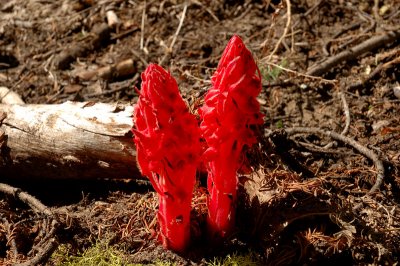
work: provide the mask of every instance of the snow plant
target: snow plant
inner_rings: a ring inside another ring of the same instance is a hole
[[[161,239],[164,247],[180,252],[185,251],[190,239],[190,213],[196,170],[201,160],[206,165],[208,174],[208,228],[212,240],[222,239],[231,232],[235,224],[235,215],[238,181],[237,172],[244,162],[243,151],[245,147],[249,147],[257,142],[256,128],[263,124],[263,116],[260,112],[260,107],[256,98],[261,90],[261,77],[260,72],[250,52],[238,36],[233,36],[224,51],[216,71],[212,78],[212,86],[206,95],[204,104],[199,111],[201,122],[200,127],[195,117],[189,111],[179,92],[177,84],[173,77],[159,65],[150,64],[142,75],[142,88],[139,93],[139,99],[134,109],[134,139],[137,149],[137,161],[143,175],[148,177],[158,195],[159,201],[158,219],[161,231]],[[202,155],[201,136],[205,139],[206,149]]]
[[[161,232],[160,237],[164,247],[179,252],[183,252],[189,244],[190,238],[190,219],[191,203],[197,168],[201,154],[200,133],[197,120],[189,111],[179,92],[177,84],[174,78],[160,66],[151,63],[142,75],[142,87],[139,93],[139,98],[134,110],[134,139],[137,149],[137,161],[142,174],[148,177],[158,195],[159,201],[158,220]]]
[[[235,215],[238,181],[237,172],[244,162],[243,149],[251,146],[257,142],[256,128],[263,124],[263,116],[260,112],[260,106],[256,98],[261,90],[261,77],[260,72],[250,52],[238,36],[233,36],[227,45],[220,60],[218,67],[212,78],[212,86],[206,95],[204,105],[199,111],[202,122],[200,126],[202,135],[206,141],[208,147],[203,156],[207,167],[208,177],[207,185],[209,194],[208,201],[208,228],[211,239],[221,239],[231,232],[235,223]]]

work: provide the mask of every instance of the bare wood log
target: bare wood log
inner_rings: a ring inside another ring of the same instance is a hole
[[[0,178],[32,178],[36,177],[43,178],[135,178],[140,177],[136,164],[136,154],[130,130],[133,124],[132,117],[133,107],[128,105],[114,105],[99,103],[87,103],[68,102],[58,105],[6,105],[0,104],[0,112],[6,113],[6,117],[0,125],[0,129],[4,132],[6,139],[1,151],[0,162]]]

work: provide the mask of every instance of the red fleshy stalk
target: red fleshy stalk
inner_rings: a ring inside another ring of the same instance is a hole
[[[204,105],[199,112],[202,120],[200,128],[203,136],[207,142],[208,148],[204,154],[204,159],[207,163],[208,171],[208,189],[209,193],[208,204],[208,224],[210,236],[214,239],[221,239],[231,232],[235,223],[235,214],[237,195],[237,187],[238,183],[237,172],[242,162],[242,152],[244,145],[249,147],[257,142],[255,127],[263,123],[263,116],[260,112],[260,107],[256,98],[261,90],[261,78],[259,70],[250,52],[238,36],[233,36],[225,49],[215,73],[212,78],[212,87],[206,95]]]
[[[142,87],[138,101],[134,109],[134,120],[135,128],[131,130],[135,135],[134,139],[137,149],[137,160],[143,175],[147,176],[158,194],[159,204],[158,219],[161,231],[161,239],[164,247],[179,252],[183,252],[189,244],[190,238],[190,219],[191,203],[197,168],[201,152],[200,139],[200,133],[195,116],[189,113],[188,109],[179,92],[177,84],[171,75],[160,66],[151,63],[142,75]]]

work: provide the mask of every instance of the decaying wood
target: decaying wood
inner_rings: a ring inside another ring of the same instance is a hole
[[[108,42],[110,38],[110,30],[109,26],[105,23],[97,24],[93,27],[91,32],[86,39],[80,42],[75,43],[64,50],[58,55],[55,58],[53,63],[55,68],[58,69],[63,70],[68,68],[71,62],[72,62],[78,57],[84,56],[87,53],[96,49],[100,48],[103,44]]]
[[[107,66],[101,67],[95,70],[91,70],[79,73],[77,75],[80,79],[85,80],[90,80],[94,78],[95,77],[99,77],[106,80],[111,80],[115,78],[117,78],[126,77],[131,75],[137,71],[136,66],[136,65],[133,59],[127,59],[114,64]]]
[[[10,90],[6,87],[0,86],[0,102],[6,104],[24,104],[24,102],[18,94],[13,91]]]
[[[135,178],[140,176],[136,166],[136,154],[130,130],[133,124],[132,117],[133,107],[128,105],[119,105],[115,104],[66,102],[58,105],[0,105],[0,111],[6,114],[6,118],[0,124],[5,137],[5,144],[2,148],[0,159],[0,178],[20,178]]]

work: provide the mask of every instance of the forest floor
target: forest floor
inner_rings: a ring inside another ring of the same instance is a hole
[[[250,252],[260,265],[315,264],[380,265],[397,263],[400,258],[400,2],[395,0],[360,1],[324,0],[243,1],[203,0],[171,1],[81,0],[48,1],[42,0],[12,0],[0,2],[0,84],[19,94],[27,104],[55,104],[68,101],[122,102],[135,104],[138,96],[134,88],[141,85],[140,74],[149,63],[159,63],[177,79],[182,95],[194,109],[210,85],[210,80],[225,46],[232,34],[238,34],[254,55],[263,77],[263,89],[259,99],[265,118],[265,133],[258,147],[248,154],[256,173],[245,179],[258,178],[256,197],[249,200],[248,191],[242,186],[237,218],[237,229],[220,250],[210,249],[198,231],[203,231],[206,195],[200,184],[195,190],[193,223],[194,243],[186,255],[179,255],[163,249],[155,239],[158,231],[156,218],[157,198],[146,180],[42,180],[29,181],[0,180],[34,195],[56,215],[57,227],[47,218],[36,213],[14,197],[0,197],[0,264],[6,265],[24,261],[30,266],[39,261],[52,265],[68,265],[68,261],[96,245],[111,247],[123,262],[145,264],[166,260],[177,265],[203,265],[216,256]]]

